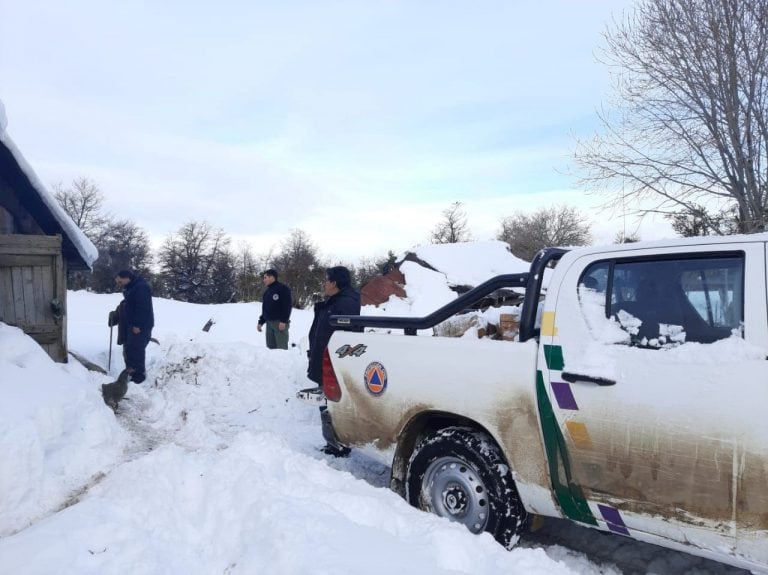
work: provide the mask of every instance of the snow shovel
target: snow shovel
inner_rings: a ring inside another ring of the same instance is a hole
[[[110,325],[110,331],[109,348],[108,361],[108,365],[107,372],[111,372],[111,362],[112,352],[113,330],[113,325]]]

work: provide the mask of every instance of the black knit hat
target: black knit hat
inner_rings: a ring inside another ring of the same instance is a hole
[[[130,280],[132,280],[136,278],[135,273],[130,270],[122,270],[118,272],[117,271],[116,277],[126,278]]]
[[[351,285],[351,278],[349,270],[343,266],[336,266],[327,269],[326,276],[328,280],[335,283],[338,289],[343,289]]]

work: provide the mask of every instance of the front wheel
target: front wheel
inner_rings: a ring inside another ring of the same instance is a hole
[[[507,548],[513,547],[526,524],[526,513],[521,503],[511,472],[495,442],[485,433],[467,427],[449,427],[424,437],[419,443],[409,461],[406,479],[406,498],[413,506],[463,524],[473,533],[488,532]]]

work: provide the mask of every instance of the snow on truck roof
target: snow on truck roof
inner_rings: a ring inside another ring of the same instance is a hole
[[[529,272],[530,263],[514,256],[509,250],[508,246],[505,242],[493,240],[491,241],[479,241],[448,244],[430,244],[417,246],[405,253],[405,257],[412,253],[419,259],[445,275],[449,285],[460,286],[476,286],[494,276],[504,274]]]
[[[0,162],[4,159],[16,164],[16,175],[16,182],[20,188],[19,192],[28,192],[34,206],[25,206],[34,216],[40,226],[47,234],[62,233],[64,255],[71,261],[69,269],[90,268],[98,256],[98,250],[79,228],[58,203],[52,193],[44,186],[11,138],[7,131],[7,117],[1,100],[0,103],[0,157]]]
[[[701,236],[689,238],[675,238],[619,244],[587,246],[564,247],[572,252],[576,256],[637,250],[672,248],[676,248],[688,246],[693,247],[698,247],[710,245],[714,246],[738,243],[768,242],[768,231],[763,233],[720,236]]]

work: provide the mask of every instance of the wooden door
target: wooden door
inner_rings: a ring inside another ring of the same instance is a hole
[[[24,235],[0,235],[0,321],[20,328],[38,342],[55,361],[67,362],[66,335],[66,286],[60,236]]]

